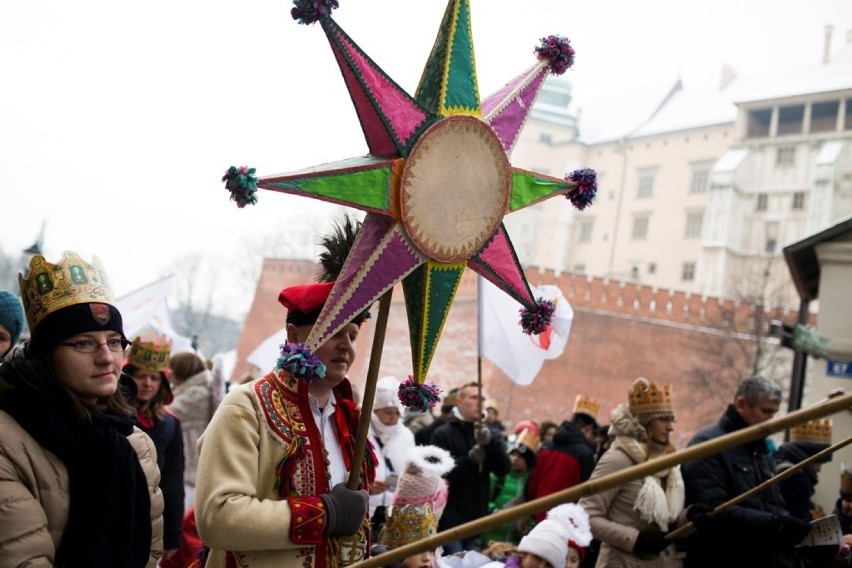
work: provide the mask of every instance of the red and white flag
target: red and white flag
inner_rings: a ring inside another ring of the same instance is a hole
[[[479,296],[479,354],[495,364],[516,384],[529,385],[537,375],[545,360],[558,358],[565,350],[573,317],[573,310],[557,286],[550,285],[531,286],[533,297],[556,301],[556,309],[550,326],[541,335],[528,335],[523,333],[520,323],[521,304],[487,280],[480,277]]]

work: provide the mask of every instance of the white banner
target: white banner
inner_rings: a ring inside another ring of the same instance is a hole
[[[551,284],[531,288],[533,297],[556,301],[556,309],[550,327],[538,336],[524,334],[520,324],[520,311],[523,307],[510,296],[485,279],[480,277],[479,313],[480,317],[480,356],[487,358],[500,368],[510,380],[520,385],[530,385],[541,368],[545,360],[558,358],[563,353],[567,343],[574,311],[559,289]]]

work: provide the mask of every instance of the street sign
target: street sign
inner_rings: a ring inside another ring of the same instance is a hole
[[[826,372],[828,376],[848,378],[852,379],[852,361],[832,360],[828,360]]]
[[[797,324],[795,328],[794,337],[794,348],[804,352],[816,358],[827,358],[830,341],[828,337],[817,332],[813,329],[803,324]]]

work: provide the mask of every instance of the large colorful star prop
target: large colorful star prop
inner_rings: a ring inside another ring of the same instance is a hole
[[[548,73],[562,74],[573,62],[573,50],[565,37],[549,36],[536,49],[538,62],[480,103],[473,49],[469,0],[450,0],[414,98],[405,92],[368,57],[330,16],[337,0],[295,0],[291,15],[303,24],[319,22],[329,41],[356,110],[370,154],[284,174],[254,178],[254,170],[232,167],[223,179],[239,206],[256,202],[256,187],[337,203],[367,212],[351,251],[306,344],[315,349],[400,281],[403,285],[412,351],[414,382],[423,385],[444,324],[465,268],[471,268],[524,305],[524,330],[536,334],[546,329],[553,306],[534,298],[503,223],[503,216],[556,195],[566,195],[580,209],[592,202],[596,189],[594,171],[583,169],[559,179],[511,166],[509,156]]]

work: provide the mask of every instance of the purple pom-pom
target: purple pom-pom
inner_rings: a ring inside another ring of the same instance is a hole
[[[294,7],[291,10],[291,16],[301,24],[307,25],[312,24],[330,15],[333,10],[339,7],[337,0],[293,0]]]
[[[236,202],[239,208],[242,208],[249,204],[253,205],[257,203],[257,178],[254,174],[257,169],[246,166],[237,167],[231,166],[225,173],[222,179],[225,184],[226,189],[231,193],[231,200]]]
[[[539,60],[547,60],[551,73],[558,76],[562,74],[573,65],[575,52],[567,38],[555,35],[552,35],[541,39],[541,44],[534,49]]]
[[[437,404],[440,399],[439,395],[441,391],[433,384],[427,384],[419,385],[414,381],[411,375],[407,379],[401,383],[398,389],[398,398],[406,408],[427,412]]]
[[[531,310],[525,307],[520,310],[521,319],[520,322],[523,332],[528,335],[532,334],[536,335],[540,334],[546,330],[550,324],[556,308],[555,301],[549,300],[539,299]]]
[[[574,171],[567,175],[565,179],[575,182],[577,186],[577,189],[566,195],[576,209],[581,211],[593,203],[597,193],[597,183],[595,170],[588,168],[583,168]]]
[[[295,378],[309,383],[318,381],[324,377],[326,373],[326,367],[313,353],[304,343],[286,343],[281,346],[280,354],[274,369],[287,371]]]

